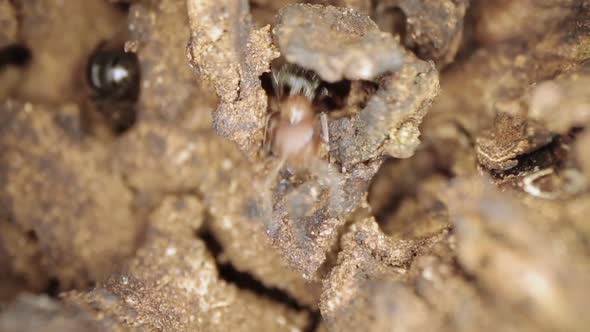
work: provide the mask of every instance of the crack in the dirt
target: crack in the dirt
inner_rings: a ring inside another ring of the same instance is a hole
[[[32,54],[30,49],[24,45],[20,44],[13,44],[0,49],[0,69],[6,66],[12,65],[22,67],[26,66],[31,60]]]
[[[239,271],[230,263],[220,262],[219,257],[223,251],[222,245],[212,232],[209,231],[205,225],[197,232],[196,236],[204,242],[206,247],[214,258],[215,262],[220,278],[229,283],[234,285],[240,289],[252,292],[271,301],[280,303],[294,310],[299,312],[303,311],[308,313],[310,317],[309,325],[303,331],[308,332],[312,332],[316,330],[321,320],[320,312],[313,309],[307,305],[302,304],[294,297],[285,291],[275,287],[270,287],[266,285],[250,273]]]
[[[244,290],[248,290],[273,301],[282,303],[291,308],[297,311],[310,310],[307,306],[301,304],[292,296],[284,291],[274,287],[269,287],[265,285],[251,274],[247,272],[238,271],[231,263],[220,262],[218,258],[223,251],[222,245],[208,229],[205,227],[199,231],[197,235],[205,244],[210,253],[213,255],[220,277],[224,280]]]

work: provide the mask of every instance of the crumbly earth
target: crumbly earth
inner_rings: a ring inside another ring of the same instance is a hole
[[[286,61],[314,71],[325,81],[334,82],[345,79],[350,80],[370,80],[387,72],[396,71],[400,68],[403,62],[402,48],[391,34],[382,33],[374,22],[367,16],[350,9],[328,6],[301,4],[284,7],[278,14],[273,30],[273,37]]]
[[[141,227],[131,210],[133,196],[111,163],[107,147],[84,134],[80,120],[80,108],[73,103],[54,108],[42,105],[6,100],[1,105],[2,125],[0,146],[3,152],[0,158],[2,190],[0,200],[2,205],[1,236],[1,250],[12,258],[4,268],[17,274],[38,291],[48,287],[54,279],[62,290],[74,287],[86,287],[90,281],[108,275],[111,267],[123,257],[132,253]],[[66,233],[69,241],[59,241]],[[117,233],[112,232],[112,225],[117,225]]]
[[[590,280],[590,156],[590,100],[586,89],[590,78],[590,1],[586,0],[417,0],[262,0],[62,1],[0,0],[0,272],[0,331],[576,331],[588,331]],[[276,101],[267,85],[270,68],[286,62],[314,71],[328,88],[328,137],[315,160],[303,165],[285,164],[263,149],[267,119]],[[95,98],[85,70],[95,51],[106,48],[137,55],[138,81],[139,97],[125,101],[134,121],[122,130],[112,130],[103,114],[120,106]]]
[[[16,11],[14,5],[8,0],[2,0],[0,3],[0,48],[3,48],[12,44],[16,42],[19,25],[16,15]]]
[[[195,235],[201,226],[205,217],[203,205],[194,196],[165,197],[160,206],[150,215],[143,245],[123,269],[107,279],[90,292],[72,292],[63,296],[66,304],[84,308],[89,311],[99,312],[94,315],[98,321],[110,318],[122,324],[137,329],[169,331],[210,331],[215,330],[238,331],[269,331],[303,329],[308,323],[309,316],[304,310],[300,312],[232,285],[219,277],[216,263],[202,240],[197,239]]]
[[[463,27],[466,10],[471,0],[441,0],[437,1],[421,0],[384,0],[376,3],[374,17],[381,28],[391,33],[400,35],[405,46],[413,50],[421,58],[432,59],[440,69],[453,61],[463,40]]]

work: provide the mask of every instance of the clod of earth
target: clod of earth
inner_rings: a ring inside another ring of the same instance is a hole
[[[445,0],[184,0],[138,1],[121,0],[43,1],[0,0],[0,272],[0,330],[15,331],[360,331],[588,331],[590,256],[590,203],[589,112],[590,2],[586,0],[523,1]],[[268,116],[282,104],[268,83],[272,71],[287,64],[315,72],[324,99],[315,112],[325,114],[329,139],[310,163],[293,165],[263,148]]]

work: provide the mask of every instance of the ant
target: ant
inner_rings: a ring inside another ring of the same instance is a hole
[[[276,98],[273,102],[277,109],[267,116],[264,133],[263,149],[267,153],[278,157],[279,161],[276,167],[268,176],[264,188],[268,188],[272,192],[272,184],[278,176],[282,168],[287,165],[290,172],[296,171],[307,170],[311,176],[315,177],[319,185],[328,191],[329,199],[329,207],[338,211],[342,210],[341,195],[341,178],[336,170],[327,162],[320,158],[322,143],[326,145],[329,152],[329,143],[328,116],[325,111],[320,111],[319,105],[322,98],[328,97],[328,90],[317,74],[292,64],[285,64],[279,69],[272,72],[272,83]],[[306,216],[315,205],[319,198],[320,190],[315,186],[307,184],[308,193],[295,189],[286,196],[287,209],[295,218]],[[265,199],[272,206],[272,199]],[[270,215],[273,207],[267,207]]]
[[[278,100],[278,110],[267,116],[263,144],[267,153],[271,152],[281,158],[280,167],[288,161],[292,164],[305,165],[318,155],[321,142],[329,145],[328,117],[325,112],[318,113],[315,108],[315,101],[328,94],[327,89],[323,86],[320,78],[314,73],[291,64],[286,64],[277,71],[273,71],[272,76],[273,87]]]

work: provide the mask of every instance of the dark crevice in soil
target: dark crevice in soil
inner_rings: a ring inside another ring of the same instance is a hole
[[[249,273],[238,271],[232,264],[219,261],[218,256],[222,253],[223,249],[222,245],[212,233],[204,227],[197,235],[205,244],[208,249],[214,257],[220,277],[227,282],[233,284],[239,288],[245,290],[250,291],[269,300],[281,303],[297,311],[309,311],[311,315],[313,312],[309,307],[300,303],[293,297],[285,291],[272,287],[268,287]]]
[[[276,66],[275,72],[280,68],[289,72],[293,75],[309,81],[320,81],[316,91],[317,95],[313,99],[313,105],[315,110],[319,112],[327,112],[336,111],[342,109],[345,105],[346,100],[351,92],[351,81],[347,80],[343,80],[332,83],[322,81],[313,71],[290,64],[285,67]],[[286,82],[281,82],[284,86],[284,91],[278,91],[272,73],[264,73],[259,77],[263,89],[269,97],[279,100],[289,95],[291,86]],[[271,112],[276,110],[269,109]],[[273,107],[269,104],[269,108]]]
[[[351,231],[351,227],[358,221],[362,220],[371,216],[370,212],[364,208],[359,208],[351,213],[343,225],[336,229],[337,233],[337,240],[333,244],[326,252],[326,259],[317,270],[316,274],[323,278],[328,275],[332,270],[338,263],[337,261],[339,253],[343,251],[344,249],[341,244],[342,238]]]
[[[17,44],[9,46],[0,49],[0,70],[5,66],[11,65],[18,66],[25,66],[31,61],[32,55],[30,49],[23,45]]]
[[[446,67],[445,70],[451,67],[454,67],[463,62],[467,59],[479,49],[483,47],[480,41],[476,40],[475,36],[475,31],[476,23],[478,22],[480,14],[478,12],[479,3],[471,3],[466,10],[464,21],[463,35],[462,39],[461,44],[453,62]]]
[[[44,293],[53,298],[57,298],[60,292],[60,284],[59,279],[51,277],[53,278],[49,278],[48,283],[43,293]]]
[[[130,9],[131,5],[131,2],[119,2],[113,4],[116,8],[123,12],[128,13]]]
[[[428,163],[425,162],[419,163],[411,167],[405,167],[400,163],[406,163],[413,164],[416,162],[406,159],[395,159],[391,158],[385,161],[378,172],[391,172],[391,165],[404,172],[405,176],[396,176],[388,181],[395,181],[395,189],[387,193],[388,197],[387,204],[374,209],[374,216],[383,231],[386,224],[390,221],[391,217],[397,213],[405,200],[412,199],[417,199],[419,195],[418,189],[422,181],[427,178],[436,175],[442,176],[449,180],[453,179],[455,175],[452,171],[449,165],[445,164],[444,156],[440,156],[433,150],[424,150],[417,152],[416,158],[429,153],[432,157],[432,161]],[[376,181],[380,181],[379,174],[374,177],[369,188],[373,186]],[[372,189],[369,189],[369,195],[368,200],[370,204],[373,200],[373,196]],[[391,177],[386,173],[381,176]]]
[[[38,236],[35,230],[29,230],[25,232],[27,238],[32,242],[37,243],[38,241]]]
[[[304,332],[314,332],[318,330],[320,325],[321,319],[321,315],[319,311],[314,311],[310,312],[310,321],[308,325],[303,331]]]
[[[518,165],[508,170],[495,172],[493,171],[490,172],[493,177],[498,180],[519,176],[536,170],[554,167],[560,168],[567,158],[569,148],[566,142],[569,140],[565,137],[556,137],[551,143],[535,151],[521,155],[517,157]]]
[[[371,4],[372,19],[377,21],[380,29],[391,33],[395,35],[399,35],[403,39],[407,34],[407,16],[401,8],[397,6],[386,5],[386,8],[380,8],[378,2],[373,0]],[[405,43],[402,39],[402,44],[406,44]]]
[[[268,96],[276,97],[276,95],[272,77],[272,74],[269,72],[264,72],[259,78],[261,82],[261,85],[264,90]]]

